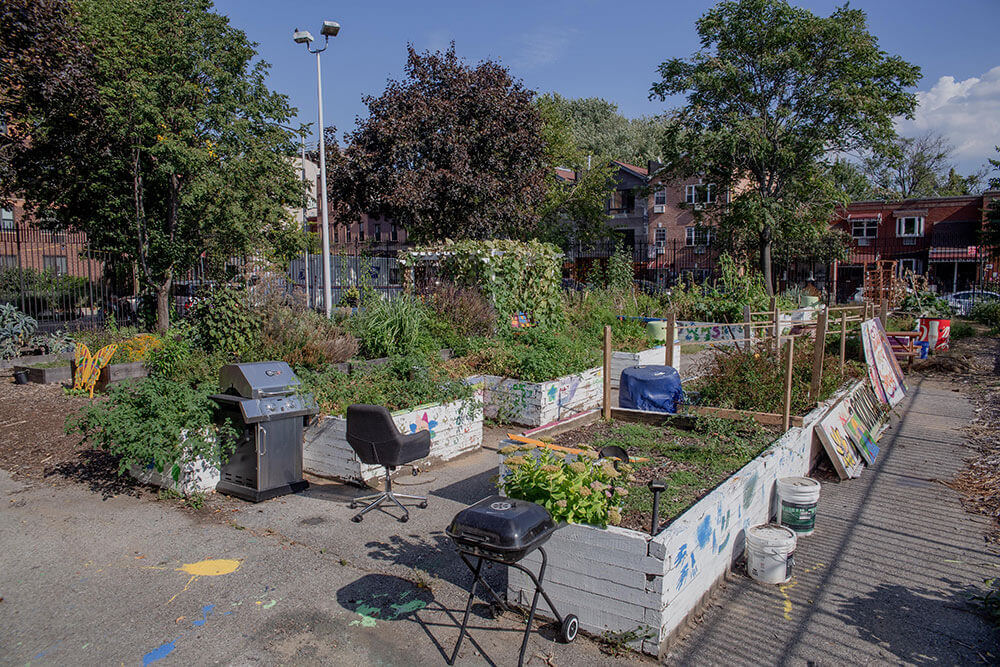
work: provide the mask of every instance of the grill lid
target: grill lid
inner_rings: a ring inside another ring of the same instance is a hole
[[[479,550],[510,554],[519,558],[543,544],[551,535],[557,527],[548,511],[540,505],[526,501],[494,495],[486,498],[459,512],[445,532],[461,546],[473,547]]]
[[[282,361],[267,361],[263,362],[224,365],[220,371],[220,392],[228,394],[233,394],[246,398],[260,398],[291,394],[293,390],[300,382],[288,364]]]

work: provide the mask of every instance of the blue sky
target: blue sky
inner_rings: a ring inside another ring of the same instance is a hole
[[[454,39],[458,54],[472,61],[488,58],[499,59],[532,90],[557,92],[570,97],[598,96],[615,102],[627,116],[661,113],[668,105],[646,99],[658,64],[666,58],[687,56],[698,48],[694,21],[715,3],[703,0],[663,0],[659,2],[533,1],[482,2],[477,0],[405,2],[390,0],[344,3],[315,0],[216,0],[217,9],[259,44],[260,56],[272,64],[271,87],[289,96],[304,122],[316,122],[315,59],[290,40],[296,26],[317,33],[322,19],[337,20],[343,28],[323,56],[325,121],[343,131],[353,129],[356,116],[366,114],[360,97],[382,92],[387,78],[401,76],[407,41],[421,50],[443,48]],[[955,161],[963,171],[974,170],[996,155],[992,147],[1000,142],[1000,52],[995,48],[1000,20],[1000,0],[855,0],[851,6],[864,9],[882,48],[922,67],[924,77],[917,87],[922,105],[915,120],[899,124],[904,134],[931,130],[943,133],[956,147]],[[798,4],[826,16],[842,1],[800,0]]]

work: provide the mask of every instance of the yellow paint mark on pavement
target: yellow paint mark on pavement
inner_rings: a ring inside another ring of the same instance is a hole
[[[234,559],[207,559],[193,563],[185,564],[177,570],[191,575],[181,591],[180,591],[170,598],[166,604],[171,602],[182,593],[188,590],[190,584],[199,577],[204,576],[218,576],[232,573],[239,568],[241,561]]]
[[[779,591],[783,597],[782,605],[784,618],[789,621],[792,621],[791,614],[793,605],[788,591],[795,587],[798,583],[797,579],[793,576],[788,583],[779,586]],[[817,563],[816,565],[803,571],[802,574],[809,574],[825,566],[823,563]]]

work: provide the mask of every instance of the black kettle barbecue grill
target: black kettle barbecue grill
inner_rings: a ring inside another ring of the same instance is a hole
[[[519,665],[523,665],[525,653],[540,594],[544,598],[560,625],[560,639],[565,643],[573,642],[577,634],[579,623],[575,615],[560,616],[554,605],[542,586],[547,560],[546,552],[542,546],[558,527],[545,507],[530,502],[498,496],[491,496],[480,501],[458,513],[445,532],[456,544],[460,556],[474,576],[459,636],[449,663],[454,664],[466,633],[470,613],[478,584],[482,583],[501,608],[508,609],[508,605],[481,576],[483,561],[496,562],[522,571],[532,580],[535,590],[519,655]],[[518,561],[536,549],[540,552],[542,560],[537,577]]]
[[[228,461],[221,466],[221,480],[217,486],[217,491],[255,502],[303,490],[309,486],[302,476],[302,450],[305,421],[318,411],[312,396],[295,394],[300,382],[286,362],[275,361],[226,365],[220,371],[220,393],[210,397],[220,406],[219,419],[229,418],[239,431],[233,452]]]

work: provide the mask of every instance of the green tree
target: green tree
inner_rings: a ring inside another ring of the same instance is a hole
[[[539,210],[540,223],[536,235],[539,239],[564,246],[572,240],[585,241],[603,237],[607,230],[606,200],[613,188],[613,168],[606,160],[587,167],[587,156],[575,141],[567,120],[560,112],[551,96],[542,96],[535,101],[543,121],[542,136],[545,148],[546,174],[546,193]],[[572,176],[559,175],[558,168],[567,169],[573,172]]]
[[[992,201],[986,211],[986,220],[981,235],[981,241],[994,255],[1000,252],[1000,197],[996,197]],[[989,178],[988,184],[991,190],[1000,190],[1000,176]],[[998,159],[990,159],[989,163],[995,171],[1000,172],[1000,155]],[[1000,154],[1000,146],[996,146],[996,151]]]
[[[149,3],[126,0],[78,0],[72,20],[85,51],[86,72],[93,82],[94,94],[79,105],[85,121],[77,134],[62,115],[47,108],[30,108],[12,121],[29,140],[21,143],[16,156],[14,186],[33,209],[48,208],[53,212],[53,225],[86,231],[90,244],[133,261],[157,298],[157,329],[169,326],[169,298],[173,276],[193,266],[203,252],[219,260],[258,249],[287,254],[302,241],[286,206],[299,205],[304,194],[292,164],[296,133],[280,127],[291,121],[294,111],[285,97],[268,90],[265,81],[268,64],[256,60],[255,44],[212,9],[211,0],[163,0]],[[51,86],[58,82],[44,74],[28,86]],[[48,35],[49,25],[32,28]]]
[[[702,48],[688,59],[674,58],[659,65],[660,80],[651,85],[651,98],[686,94],[687,104],[674,112],[669,121],[664,150],[668,171],[684,174],[704,174],[731,196],[718,198],[719,224],[731,237],[746,236],[753,240],[768,289],[773,291],[772,250],[776,240],[797,238],[827,223],[834,204],[842,199],[828,174],[831,153],[879,152],[888,147],[895,136],[893,118],[912,115],[917,100],[908,90],[920,77],[919,68],[881,50],[875,37],[868,32],[865,13],[845,6],[822,18],[781,0],[729,0],[718,4],[696,22]]]
[[[457,56],[453,45],[445,51],[419,53],[409,46],[403,81],[390,80],[381,96],[363,98],[370,112],[350,135],[342,166],[328,171],[331,200],[345,202],[349,210],[381,214],[404,226],[411,240],[423,242],[445,239],[530,236],[538,227],[539,209],[545,196],[546,170],[542,119],[532,102],[533,94],[496,62],[485,60],[472,68]]]
[[[656,117],[627,118],[620,113],[616,104],[600,98],[566,98],[556,93],[548,93],[541,97],[552,111],[563,118],[569,129],[572,139],[584,156],[591,156],[591,163],[619,160],[644,166],[649,160],[656,160],[662,152],[662,136],[665,126],[663,119]]]
[[[829,175],[833,180],[836,190],[843,195],[845,202],[865,200],[875,198],[875,192],[862,167],[855,163],[838,157],[829,166]]]
[[[940,133],[929,132],[913,137],[900,137],[895,140],[892,151],[887,155],[874,155],[866,161],[868,174],[880,196],[889,199],[965,195],[978,191],[985,176],[985,170],[974,172],[966,176],[961,176],[954,167],[951,160],[954,148]]]

